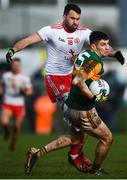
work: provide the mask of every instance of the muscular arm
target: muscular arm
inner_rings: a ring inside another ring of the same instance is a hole
[[[121,51],[119,50],[114,50],[110,45],[110,50],[108,56],[111,57],[116,58],[121,65],[123,65],[125,63],[125,59]]]
[[[86,72],[82,69],[81,71],[80,69],[80,71],[75,77],[72,82],[72,84],[73,84],[78,87],[79,87],[83,94],[84,94],[91,99],[91,98],[95,97],[94,96],[90,90],[89,89],[85,82],[88,78],[88,76]]]
[[[83,68],[79,70],[79,71],[75,77],[72,83],[78,87],[79,87],[82,92],[88,97],[91,99],[91,97],[92,99],[94,95],[92,93],[89,89],[86,83],[84,82],[88,79],[96,80],[100,78],[101,76],[100,77],[99,73],[101,70],[101,64],[99,63],[95,64],[95,66],[93,66],[94,62],[94,60],[90,60],[92,61],[89,61],[89,65],[92,64],[90,65],[94,67],[93,68],[89,68],[88,64],[85,65],[87,66]]]
[[[33,34],[17,42],[13,47],[14,52],[17,52],[30,45],[38,42],[42,41],[41,37],[36,33]]]

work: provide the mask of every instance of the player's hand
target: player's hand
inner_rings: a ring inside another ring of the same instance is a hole
[[[8,64],[11,64],[12,62],[12,56],[13,56],[15,52],[14,53],[14,49],[10,48],[9,49],[6,55],[6,60]]]
[[[98,102],[106,101],[108,97],[106,94],[106,92],[107,94],[106,89],[102,89],[100,93],[101,94],[96,95],[96,97],[95,101]]]
[[[106,96],[106,91],[107,90],[103,89],[100,94],[96,95],[91,99],[91,103],[96,103],[106,101],[108,98],[107,94]]]
[[[121,52],[122,51],[117,51],[114,56],[120,63],[122,66],[124,64],[125,60]]]
[[[100,95],[96,95],[96,97],[95,101],[98,102],[102,102],[107,100],[108,98],[109,97],[102,94],[98,94]]]

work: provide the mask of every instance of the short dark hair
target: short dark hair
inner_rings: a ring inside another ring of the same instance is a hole
[[[75,4],[67,4],[64,9],[64,13],[62,14],[67,15],[68,14],[70,10],[72,10],[78,13],[79,14],[81,14],[81,10],[80,7]]]
[[[97,42],[95,41],[100,41],[101,39],[108,40],[109,40],[109,38],[107,34],[103,32],[99,31],[92,31],[89,38],[90,44]]]

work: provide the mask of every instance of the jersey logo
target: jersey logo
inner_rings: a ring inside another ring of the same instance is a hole
[[[59,36],[58,40],[64,42],[66,41],[60,37]]]

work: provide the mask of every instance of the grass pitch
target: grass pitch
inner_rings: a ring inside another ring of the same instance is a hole
[[[49,136],[39,136],[31,134],[21,134],[19,140],[17,148],[14,152],[9,151],[8,146],[9,142],[4,142],[1,136],[0,139],[0,178],[3,179],[99,179],[126,179],[127,177],[127,135],[125,134],[114,134],[114,142],[111,149],[107,159],[105,161],[103,165],[104,169],[109,172],[109,175],[104,176],[102,177],[79,172],[71,165],[68,163],[67,159],[67,155],[69,148],[60,149],[60,150],[52,152],[48,154],[38,161],[36,165],[33,169],[31,173],[27,176],[24,172],[24,164],[26,156],[25,155],[26,152],[29,147],[34,146],[39,148],[57,137],[58,137],[58,134],[53,134]],[[84,150],[87,155],[90,159],[93,159],[94,155],[95,148],[97,141],[90,137],[89,138],[85,147]]]

